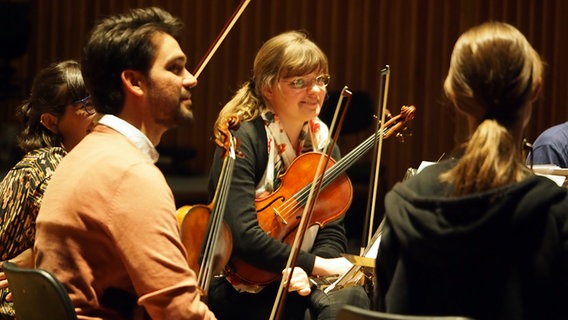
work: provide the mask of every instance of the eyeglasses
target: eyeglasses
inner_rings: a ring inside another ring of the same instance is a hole
[[[289,82],[290,87],[294,89],[302,89],[309,88],[313,87],[314,84],[321,88],[326,88],[329,83],[330,79],[329,75],[323,74],[325,75],[320,75],[315,78],[311,80],[309,80],[302,78],[297,78]]]
[[[81,107],[87,114],[92,115],[96,113],[96,111],[92,101],[90,95],[82,99],[72,102],[73,105],[81,105]]]

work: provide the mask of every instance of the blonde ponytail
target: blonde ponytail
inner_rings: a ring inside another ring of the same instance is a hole
[[[251,120],[259,116],[261,111],[263,102],[258,97],[255,92],[254,84],[251,80],[240,87],[232,98],[222,109],[219,114],[214,126],[214,135],[219,138],[217,129],[235,114],[241,122]]]
[[[499,124],[496,120],[484,120],[477,128],[469,140],[465,145],[465,150],[457,165],[440,176],[441,181],[451,183],[454,187],[454,195],[458,196],[482,191],[500,187],[523,179],[527,176],[531,174],[527,167],[520,161],[519,147],[515,142],[507,129]]]

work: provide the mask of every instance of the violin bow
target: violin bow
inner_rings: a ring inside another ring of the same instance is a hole
[[[197,79],[209,61],[225,38],[248,5],[252,0],[241,0],[241,2],[223,28],[218,36],[210,47],[205,55],[202,59],[198,64],[193,74],[196,79]]]
[[[380,167],[383,139],[383,130],[385,123],[385,118],[388,111],[386,107],[387,103],[389,83],[390,81],[390,66],[386,65],[380,72],[379,99],[381,99],[377,109],[381,108],[381,118],[377,125],[378,129],[374,132],[379,135],[375,146],[376,151],[373,157],[373,165],[374,171],[371,177],[371,187],[369,191],[367,202],[366,217],[364,225],[364,229],[362,235],[362,240],[360,250],[360,254],[362,255],[366,247],[371,241],[373,234],[374,216],[376,208],[376,204]]]
[[[323,148],[328,150],[327,154],[323,153],[318,164],[315,177],[311,185],[310,191],[298,228],[285,269],[290,270],[287,277],[282,277],[273,308],[269,320],[280,319],[284,306],[289,286],[304,237],[308,224],[311,219],[315,203],[319,193],[325,172],[323,169],[327,167],[331,154],[336,142],[351,100],[352,95],[347,86],[344,86],[339,97],[329,131],[330,133],[334,132],[333,139],[326,139],[332,142]],[[348,98],[336,129],[334,129],[343,101],[344,97]]]

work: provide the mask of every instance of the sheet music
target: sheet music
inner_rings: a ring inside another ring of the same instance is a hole
[[[562,168],[557,165],[553,164],[536,164],[532,166],[532,169],[535,174],[543,176],[548,178],[555,182],[559,186],[566,186],[566,179],[568,176],[568,168]]]
[[[360,272],[360,266],[353,266],[350,270],[340,277],[330,285],[326,288],[322,290],[327,293],[339,286],[339,288],[343,286],[351,280]],[[381,223],[379,227],[373,236],[371,241],[371,245],[366,248],[362,256],[369,258],[376,259],[378,252],[381,237],[382,233],[382,228],[383,224]]]
[[[376,259],[376,258],[378,254],[379,245],[380,245],[381,236],[379,235],[375,242],[374,241],[372,245],[369,249],[369,251],[363,256],[366,257]]]
[[[427,167],[437,163],[437,162],[426,161],[422,161],[420,165],[417,170],[417,173],[421,172],[423,169]]]

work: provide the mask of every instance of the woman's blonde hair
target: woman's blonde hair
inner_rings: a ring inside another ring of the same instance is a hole
[[[519,181],[531,173],[521,160],[519,141],[514,141],[511,131],[518,127],[523,118],[523,112],[539,93],[542,80],[543,66],[542,60],[521,32],[511,25],[500,22],[487,22],[467,30],[457,41],[451,57],[449,71],[444,83],[444,91],[457,109],[471,117],[478,125],[471,137],[465,144],[464,154],[455,167],[441,175],[441,180],[454,185],[454,195],[462,195],[495,188]]]
[[[221,110],[215,124],[214,130],[235,114],[242,121],[249,121],[259,116],[265,106],[265,102],[262,93],[263,87],[271,85],[279,80],[282,75],[291,76],[302,75],[316,71],[328,74],[328,61],[326,56],[320,48],[308,38],[306,33],[299,31],[287,31],[267,40],[259,50],[254,60],[253,73],[251,79],[240,87],[232,98]]]

